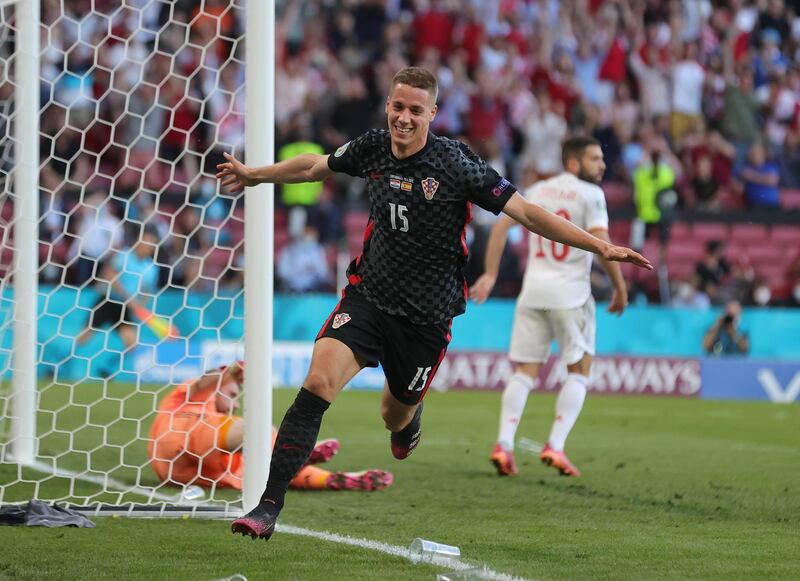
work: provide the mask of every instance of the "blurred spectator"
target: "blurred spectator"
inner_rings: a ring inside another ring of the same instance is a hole
[[[719,304],[720,298],[720,290],[724,282],[731,272],[731,268],[729,264],[723,256],[723,246],[721,242],[717,240],[711,240],[706,247],[706,253],[701,262],[697,264],[696,270],[696,274],[698,278],[698,289],[708,296],[713,304]]]
[[[99,263],[105,259],[108,252],[119,248],[123,242],[124,231],[122,223],[115,213],[112,199],[103,192],[97,191],[90,194],[78,205],[70,216],[70,223],[74,217],[78,220],[75,232],[75,240],[70,248],[68,255],[72,268],[71,279],[76,286],[81,286],[98,274],[100,268]]]
[[[672,111],[670,121],[672,141],[678,143],[684,135],[692,130],[700,122],[702,111],[702,105],[703,87],[705,79],[705,71],[698,61],[698,45],[693,42],[686,42],[683,47],[681,60],[672,67]]]
[[[717,356],[744,355],[748,353],[750,348],[748,335],[739,328],[741,313],[741,305],[735,301],[731,301],[726,306],[724,311],[716,321],[706,332],[702,341],[702,347],[707,354]]]
[[[562,115],[553,110],[554,104],[546,91],[540,91],[537,96],[537,102],[535,107],[529,114],[522,127],[524,142],[524,147],[519,160],[521,165],[532,167],[537,173],[540,179],[547,179],[561,171],[561,144],[567,134],[567,126]]]
[[[786,286],[787,292],[786,306],[795,307],[800,307],[800,250],[796,250],[795,256],[789,264],[786,270]]]
[[[692,175],[688,185],[687,197],[691,198],[695,209],[709,211],[720,211],[719,191],[721,186],[713,174],[711,157],[707,156],[703,156],[698,159]]]
[[[740,176],[745,202],[748,208],[778,208],[780,204],[780,194],[778,186],[780,179],[780,168],[776,162],[766,158],[766,148],[762,144],[758,143],[751,147],[748,157],[748,162],[741,171]]]
[[[287,138],[287,143],[278,150],[278,160],[282,161],[303,153],[325,154],[325,149],[319,144],[314,142],[310,126],[310,120],[307,115],[299,114],[294,117],[290,126],[290,132]],[[316,205],[323,187],[322,182],[310,182],[308,183],[286,184],[282,186],[282,201],[285,206],[301,206],[308,207]],[[346,137],[339,145],[347,141]]]
[[[89,340],[93,333],[109,325],[119,333],[126,351],[135,346],[139,338],[138,328],[143,321],[134,313],[139,307],[152,311],[158,280],[158,268],[153,259],[158,241],[158,236],[154,229],[144,229],[141,236],[130,249],[123,249],[103,265],[102,271],[95,279],[95,289],[98,296],[87,326],[77,338],[78,344],[84,344]]]
[[[753,283],[751,292],[746,303],[748,306],[761,307],[766,307],[770,305],[772,300],[772,291],[766,279],[762,277],[756,277]]]
[[[301,235],[294,237],[290,243],[281,251],[277,263],[276,272],[281,289],[288,292],[298,293],[328,290],[331,280],[324,248],[319,242],[317,230],[310,225],[306,225]]]
[[[754,91],[752,69],[746,64],[739,65],[735,73],[731,44],[733,40],[727,40],[724,59],[725,65],[725,87],[721,120],[721,128],[725,137],[733,143],[736,149],[736,158],[733,171],[738,171],[744,163],[749,147],[759,139],[761,134],[760,121],[760,104]]]
[[[640,165],[635,171],[633,176],[634,188],[634,198],[638,221],[649,228],[662,223],[662,211],[667,205],[664,200],[664,196],[671,192],[673,196],[676,179],[678,175],[675,168],[679,167],[679,163],[671,152],[665,140],[657,136],[651,140]],[[666,243],[668,224],[660,229],[662,241]],[[644,241],[644,235],[639,240],[634,240],[635,246],[641,248]],[[676,204],[672,203],[671,208]]]
[[[700,288],[700,278],[697,274],[686,280],[682,280],[678,282],[674,291],[673,296],[672,305],[677,306],[695,309],[706,309],[712,305],[709,298]]]

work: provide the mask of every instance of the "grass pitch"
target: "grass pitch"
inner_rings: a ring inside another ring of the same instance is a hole
[[[416,536],[459,546],[465,561],[487,564],[496,571],[533,579],[795,579],[800,577],[800,438],[800,406],[590,395],[567,448],[571,458],[585,474],[579,479],[565,479],[520,449],[517,454],[519,477],[498,479],[487,459],[496,435],[499,393],[429,393],[423,418],[423,441],[412,457],[400,463],[392,459],[378,412],[378,393],[345,392],[327,414],[320,437],[337,437],[343,446],[329,467],[344,470],[382,468],[394,471],[395,486],[379,493],[289,492],[281,523],[406,546]],[[55,529],[0,527],[0,579],[138,579],[213,580],[240,573],[252,580],[343,579],[433,579],[443,568],[413,564],[399,557],[278,532],[266,545],[229,534],[229,522],[194,520],[95,519],[96,529]],[[517,436],[545,440],[552,416],[553,396],[532,395]],[[276,423],[295,394],[281,389],[275,393]],[[0,483],[16,479],[16,467],[0,464]],[[141,427],[122,424],[121,447]],[[123,446],[132,459],[143,454],[144,444]],[[95,408],[86,413],[107,413]]]

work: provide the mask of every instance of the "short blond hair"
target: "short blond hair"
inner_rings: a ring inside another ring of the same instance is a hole
[[[404,84],[408,86],[425,90],[432,96],[435,104],[438,95],[438,83],[434,74],[428,70],[420,67],[406,67],[397,72],[394,76],[391,83],[390,94],[397,84]]]

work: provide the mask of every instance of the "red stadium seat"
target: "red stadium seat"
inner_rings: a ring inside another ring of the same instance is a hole
[[[772,227],[771,232],[771,239],[773,243],[784,245],[788,247],[800,247],[800,225],[782,226],[784,225],[777,225]]]
[[[781,205],[784,208],[800,208],[800,189],[796,190],[782,190],[780,195]]]
[[[670,240],[678,242],[682,241],[686,241],[690,239],[691,235],[691,227],[689,223],[685,222],[676,222],[671,225],[670,230]]]
[[[765,225],[757,224],[733,224],[731,232],[731,239],[737,244],[763,244],[767,242],[769,238],[769,231]]]
[[[729,229],[726,224],[716,223],[695,223],[692,228],[691,235],[694,240],[700,243],[704,244],[712,240],[726,241],[729,236]]]
[[[610,182],[602,184],[602,187],[604,191],[608,207],[616,207],[630,205],[633,199],[631,190],[627,185],[617,182]]]

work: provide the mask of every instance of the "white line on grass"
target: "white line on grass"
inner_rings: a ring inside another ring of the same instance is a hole
[[[310,537],[332,542],[354,546],[408,559],[416,563],[428,563],[455,571],[465,571],[476,568],[481,574],[480,579],[500,581],[526,581],[525,579],[494,571],[482,565],[463,561],[456,561],[436,556],[432,559],[424,558],[404,547],[367,539],[352,537],[335,533],[316,531],[290,525],[277,524],[277,530],[281,532]]]
[[[277,530],[283,533],[320,539],[326,541],[358,547],[408,559],[415,563],[427,563],[454,571],[479,570],[481,579],[500,581],[528,581],[528,580],[492,570],[484,565],[461,561],[456,561],[441,557],[425,558],[404,547],[362,538],[357,538],[335,533],[313,530],[286,524],[277,524]],[[173,495],[166,495],[155,490],[130,485],[106,476],[98,476],[64,469],[54,468],[50,465],[39,461],[34,461],[24,466],[56,476],[71,478],[99,485],[105,489],[112,488],[124,493],[130,493],[167,502],[176,502],[180,500]]]

